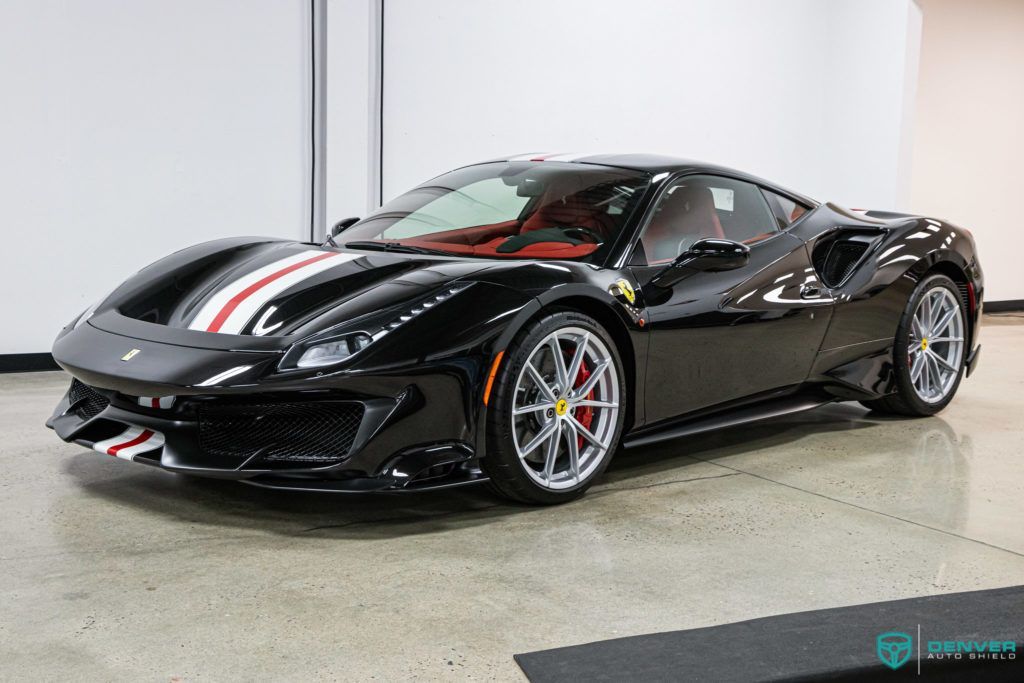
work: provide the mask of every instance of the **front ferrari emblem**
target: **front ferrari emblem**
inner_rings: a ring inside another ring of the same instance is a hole
[[[928,341],[925,337],[921,342],[921,349],[922,351],[926,351],[928,347]]]
[[[129,361],[141,352],[141,349],[133,348],[128,352],[121,357],[121,361],[125,362]]]
[[[620,294],[631,304],[635,303],[636,298],[634,289],[628,281],[624,279],[619,279],[613,284],[612,289],[613,290],[617,289]]]
[[[563,416],[566,414],[568,407],[568,402],[564,398],[557,401],[555,405],[555,411],[558,416]]]

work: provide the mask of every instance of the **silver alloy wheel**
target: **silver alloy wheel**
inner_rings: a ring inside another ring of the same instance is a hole
[[[908,349],[911,382],[918,397],[925,402],[932,404],[940,402],[946,397],[956,381],[963,363],[964,339],[964,320],[960,303],[950,290],[944,287],[936,287],[926,292],[918,304],[913,316]]]
[[[618,376],[613,358],[606,345],[596,334],[579,327],[565,327],[548,335],[533,349],[517,379],[511,419],[514,444],[522,466],[533,481],[545,488],[558,490],[576,486],[596,470],[608,454],[616,427],[620,401]]]

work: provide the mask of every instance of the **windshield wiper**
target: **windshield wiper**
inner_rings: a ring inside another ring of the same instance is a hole
[[[390,252],[431,255],[453,256],[453,253],[441,250],[403,244],[395,242],[380,242],[368,241],[358,241],[348,242],[343,245],[347,248],[363,249]]]

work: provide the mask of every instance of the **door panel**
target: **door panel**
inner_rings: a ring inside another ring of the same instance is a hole
[[[650,340],[645,395],[645,420],[648,424],[727,401],[802,382],[807,377],[826,330],[832,310],[831,300],[816,276],[803,242],[783,232],[752,246],[748,265],[726,272],[697,272],[668,290],[645,285],[662,266],[633,266],[633,273],[641,285],[648,312]]]

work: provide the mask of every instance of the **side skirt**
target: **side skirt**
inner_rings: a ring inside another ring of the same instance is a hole
[[[690,435],[701,433],[809,410],[841,399],[815,392],[813,393],[797,393],[752,404],[726,409],[698,417],[676,421],[666,425],[644,430],[639,433],[627,435],[623,442],[623,448],[634,448]]]

